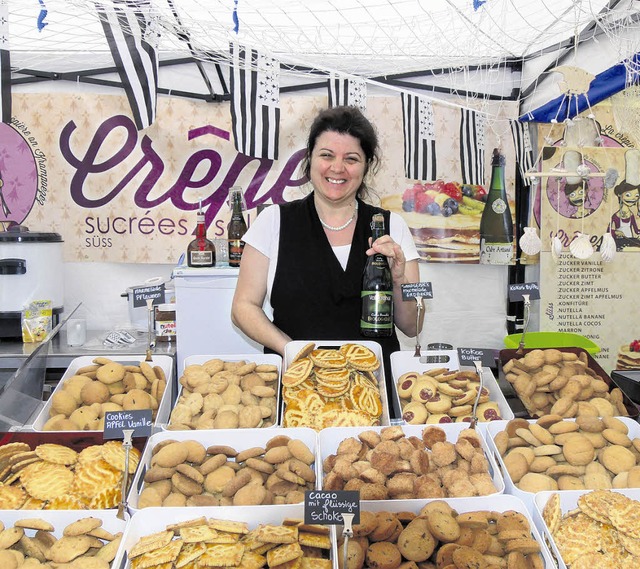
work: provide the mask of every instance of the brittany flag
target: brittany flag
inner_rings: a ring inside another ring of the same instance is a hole
[[[523,123],[517,120],[511,120],[510,123],[514,144],[516,156],[516,160],[524,185],[530,186],[530,179],[525,177],[526,173],[533,169],[534,165],[534,159],[528,123]]]
[[[8,21],[9,15],[8,4],[8,0],[0,0],[0,120],[8,125],[11,121],[11,73],[9,43],[9,36]]]
[[[156,52],[157,33],[151,17],[151,6],[149,0],[114,0],[112,4],[95,4],[113,57],[130,104],[137,128],[141,130],[151,125],[155,119],[157,99],[158,71],[158,60]]]
[[[328,83],[328,107],[345,106],[355,106],[365,113],[366,107],[366,101],[367,93],[366,82],[361,79],[339,75],[335,73],[331,73]]]
[[[431,101],[409,93],[403,92],[402,97],[403,126],[404,138],[404,156],[405,176],[410,179],[424,181],[436,179],[436,149],[433,107]]]
[[[232,66],[230,79],[232,130],[234,134],[235,148],[239,152],[252,157],[278,160],[278,153],[280,112],[279,103],[279,80],[280,66],[278,61],[261,53],[254,49],[248,49],[235,43],[230,43]]]
[[[460,135],[460,155],[462,175],[462,181],[464,184],[483,185],[485,180],[484,169],[485,139],[485,126],[486,118],[484,114],[469,109],[461,108]]]

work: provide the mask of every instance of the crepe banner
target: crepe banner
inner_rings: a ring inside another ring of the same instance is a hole
[[[279,160],[251,158],[234,149],[229,103],[213,104],[179,98],[159,97],[156,121],[143,132],[137,130],[125,95],[15,94],[13,124],[0,124],[0,171],[3,181],[0,220],[24,224],[32,231],[58,232],[64,239],[64,260],[75,262],[177,263],[192,238],[199,198],[203,201],[209,238],[225,238],[230,212],[227,201],[229,187],[236,185],[243,187],[249,225],[260,204],[286,202],[306,195],[311,189],[300,169],[309,125],[320,109],[327,108],[327,96],[282,95],[280,103],[282,110]],[[416,181],[405,178],[404,168],[401,97],[369,97],[367,114],[378,130],[383,161],[374,179],[370,180],[370,201],[399,213],[407,220],[424,261],[478,263],[480,209],[446,215],[416,208],[423,202],[403,203],[403,197],[416,186]],[[434,106],[434,130],[439,133],[437,190],[422,190],[442,201],[461,191],[458,132],[459,109]],[[506,146],[508,188],[513,188],[515,161],[512,146]],[[488,133],[487,148],[491,148],[499,142]],[[44,108],[48,120],[41,120]]]

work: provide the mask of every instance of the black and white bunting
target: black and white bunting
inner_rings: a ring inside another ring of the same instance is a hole
[[[425,181],[429,181],[437,179],[436,160],[436,148],[433,107],[430,101],[413,94],[402,92],[403,129],[404,139],[404,158],[405,176],[410,179]]]
[[[328,82],[328,107],[345,106],[355,106],[365,113],[366,109],[367,86],[364,80],[334,73],[331,73]]]
[[[278,159],[280,111],[279,104],[279,78],[280,66],[278,61],[253,49],[248,49],[236,43],[230,43],[232,65],[230,80],[232,129],[234,134],[235,146],[237,151],[249,156],[274,160]]]
[[[460,154],[462,181],[465,184],[484,185],[485,181],[484,167],[485,145],[485,126],[486,118],[484,114],[468,109],[461,109],[460,132]]]
[[[510,123],[514,144],[516,160],[521,176],[524,185],[529,186],[531,182],[525,175],[528,171],[532,170],[534,166],[534,155],[530,137],[529,124],[521,122],[513,119]]]
[[[96,3],[96,8],[111,52],[130,104],[136,126],[140,130],[149,126],[154,122],[156,114],[158,75],[158,60],[156,50],[157,33],[151,15],[151,5],[149,0],[115,0],[112,4]]]
[[[12,106],[11,105],[11,71],[9,41],[9,17],[8,0],[0,0],[0,120],[8,125],[11,121]]]

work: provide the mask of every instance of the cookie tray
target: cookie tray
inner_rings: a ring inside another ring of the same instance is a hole
[[[302,341],[292,341],[286,344],[284,357],[283,368],[285,371],[291,363],[293,359],[305,346],[311,342],[316,343],[316,349],[331,349],[338,348],[344,344],[350,343],[359,344],[368,348],[373,351],[380,363],[379,368],[373,372],[378,381],[378,385],[382,406],[382,413],[380,421],[380,425],[390,425],[390,419],[388,395],[386,385],[381,346],[376,341],[353,340],[304,340]],[[283,404],[280,417],[284,417],[284,402]]]
[[[559,494],[560,502],[560,508],[562,515],[574,510],[578,507],[578,499],[583,495],[592,491],[590,490],[573,490],[559,492],[551,491],[539,492],[535,494],[534,501],[534,505],[533,518],[538,530],[543,537],[545,544],[549,549],[558,569],[568,569],[551,534],[550,528],[546,524],[542,515],[545,506],[552,495]],[[632,489],[614,489],[610,490],[624,495],[636,501],[640,501],[640,489],[634,488]]]
[[[172,440],[179,441],[194,440],[202,443],[205,448],[214,445],[223,445],[230,446],[238,451],[244,450],[258,446],[264,447],[269,440],[275,436],[282,435],[303,441],[316,458],[315,464],[311,466],[315,469],[316,477],[316,489],[319,488],[320,468],[317,458],[317,433],[311,428],[265,429],[228,429],[189,431],[166,431],[154,434],[149,439],[140,460],[139,466],[131,484],[128,496],[128,507],[131,512],[139,511],[138,504],[139,493],[144,489],[144,477],[147,470],[150,466],[154,448],[159,444],[165,441]],[[195,512],[200,511],[202,507],[189,507]],[[261,511],[268,506],[259,506]],[[271,507],[282,507],[279,505]]]
[[[281,385],[282,359],[279,355],[254,353],[254,354],[203,355],[193,355],[184,359],[184,368],[190,365],[200,365],[212,359],[219,359],[224,361],[233,362],[241,361],[254,362],[257,364],[270,364],[275,365],[278,369],[278,378],[274,384],[276,391],[276,416],[274,420],[274,424],[269,428],[277,427],[279,423],[278,415],[280,407]],[[178,382],[184,370],[178,372],[177,391],[177,395],[175,399],[174,406],[178,403],[184,387]],[[171,430],[170,423],[172,407],[169,412],[165,422],[160,426],[162,430]]]
[[[588,367],[604,380],[609,387],[609,392],[617,386],[610,377],[586,349],[575,347],[558,347],[558,351],[573,353],[586,358]],[[518,354],[516,349],[505,349],[500,351],[498,361],[500,379],[510,392],[508,395],[520,399],[515,389],[506,379],[503,367],[509,360],[522,357],[535,348],[531,349],[524,349],[522,355]],[[621,389],[623,396],[623,402],[630,417],[637,419],[640,413],[638,406],[633,403],[624,390]],[[524,418],[529,418],[528,413]]]
[[[402,409],[401,400],[398,393],[397,383],[399,378],[404,374],[408,372],[414,372],[423,373],[433,369],[447,367],[446,364],[434,364],[428,363],[424,364],[420,362],[420,358],[414,357],[414,352],[408,351],[391,353],[391,367],[393,378],[393,396],[397,406]],[[491,370],[489,367],[483,367],[482,379],[484,387],[489,391],[491,401],[497,403],[500,413],[501,419],[510,419],[514,418],[514,414],[510,407]],[[457,366],[458,360],[456,356],[455,365],[446,369],[452,370],[475,371],[475,369],[469,366]],[[401,418],[399,422],[406,423]],[[483,424],[486,422],[478,421]],[[429,354],[432,352],[425,352]]]
[[[503,460],[495,444],[494,438],[497,434],[505,429],[508,421],[504,420],[502,421],[495,421],[487,424],[486,433],[486,439],[496,464],[500,470],[505,486],[505,493],[514,495],[520,498],[531,511],[534,512],[534,499],[537,493],[523,491],[518,488],[513,481],[507,470]],[[624,423],[629,428],[628,436],[632,439],[640,437],[640,425],[632,419],[621,417],[616,417]],[[559,490],[560,496],[569,490]],[[574,419],[569,418],[564,421],[574,421]],[[536,420],[529,419],[530,424]]]
[[[343,440],[352,437],[357,438],[360,433],[371,430],[379,432],[386,427],[334,427],[320,430],[318,442],[319,455],[318,459],[320,475],[319,488],[322,488],[324,475],[322,465],[328,456],[337,452],[338,447]],[[460,432],[470,427],[465,423],[453,423],[449,424],[424,426],[420,425],[399,425],[407,437],[414,436],[421,438],[423,430],[428,427],[439,427],[445,432],[448,442],[456,443]],[[493,454],[488,446],[482,431],[477,430],[484,453],[489,463],[489,471],[497,491],[489,495],[494,496],[504,493],[505,487],[500,470],[496,464]],[[424,502],[425,499],[407,500],[396,500],[388,499],[380,502],[392,503],[397,501],[409,503],[416,502]],[[362,503],[374,503],[378,501],[363,500]]]
[[[304,519],[304,504],[269,506],[262,507],[258,514],[255,507],[247,506],[225,507],[216,508],[205,513],[203,509],[198,509],[182,507],[168,508],[147,508],[134,513],[127,525],[118,551],[114,560],[111,565],[111,569],[128,569],[132,566],[127,554],[142,537],[165,530],[167,525],[188,521],[205,515],[208,519],[226,520],[246,522],[250,530],[261,524],[275,524],[280,525],[286,519]],[[330,555],[331,559],[336,559],[335,542],[335,529],[330,526],[330,537],[332,544]],[[338,563],[333,563],[336,568]]]
[[[167,385],[158,407],[153,427],[155,431],[160,431],[160,425],[167,422],[173,401],[174,387],[173,369],[174,361],[171,356],[161,355],[154,355],[149,364],[153,366],[158,366],[162,368],[166,378]],[[75,374],[81,368],[93,364],[93,359],[97,356],[82,356],[72,360],[69,366],[58,383],[51,396],[63,388],[64,381]],[[24,430],[43,431],[45,423],[49,420],[50,416],[52,398],[49,397],[31,425],[25,425]],[[136,365],[145,360],[145,355],[135,355],[133,356],[119,356],[110,359],[124,365]],[[102,432],[100,431],[82,431],[86,432]],[[50,432],[65,432],[63,431],[46,431]]]
[[[452,507],[459,514],[469,512],[486,510],[500,512],[515,511],[524,515],[529,523],[532,536],[541,546],[541,552],[545,569],[555,569],[555,564],[541,533],[536,525],[535,520],[523,502],[518,497],[503,494],[468,498],[448,498],[440,499]],[[373,512],[392,512],[397,513],[406,512],[419,513],[421,509],[429,500],[391,500],[389,501],[365,501],[361,503],[361,509]],[[336,530],[337,536],[342,535],[342,525],[337,525]],[[338,555],[342,555],[342,551],[338,550]]]

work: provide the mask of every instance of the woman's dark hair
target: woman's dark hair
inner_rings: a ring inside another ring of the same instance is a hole
[[[306,154],[301,164],[303,173],[310,179],[311,156],[316,144],[317,138],[325,132],[330,131],[351,135],[359,141],[365,156],[365,169],[362,183],[357,193],[360,198],[368,189],[364,180],[370,171],[373,176],[377,171],[380,163],[378,137],[374,126],[357,107],[347,106],[339,106],[323,110],[315,118],[310,128],[307,143]]]

